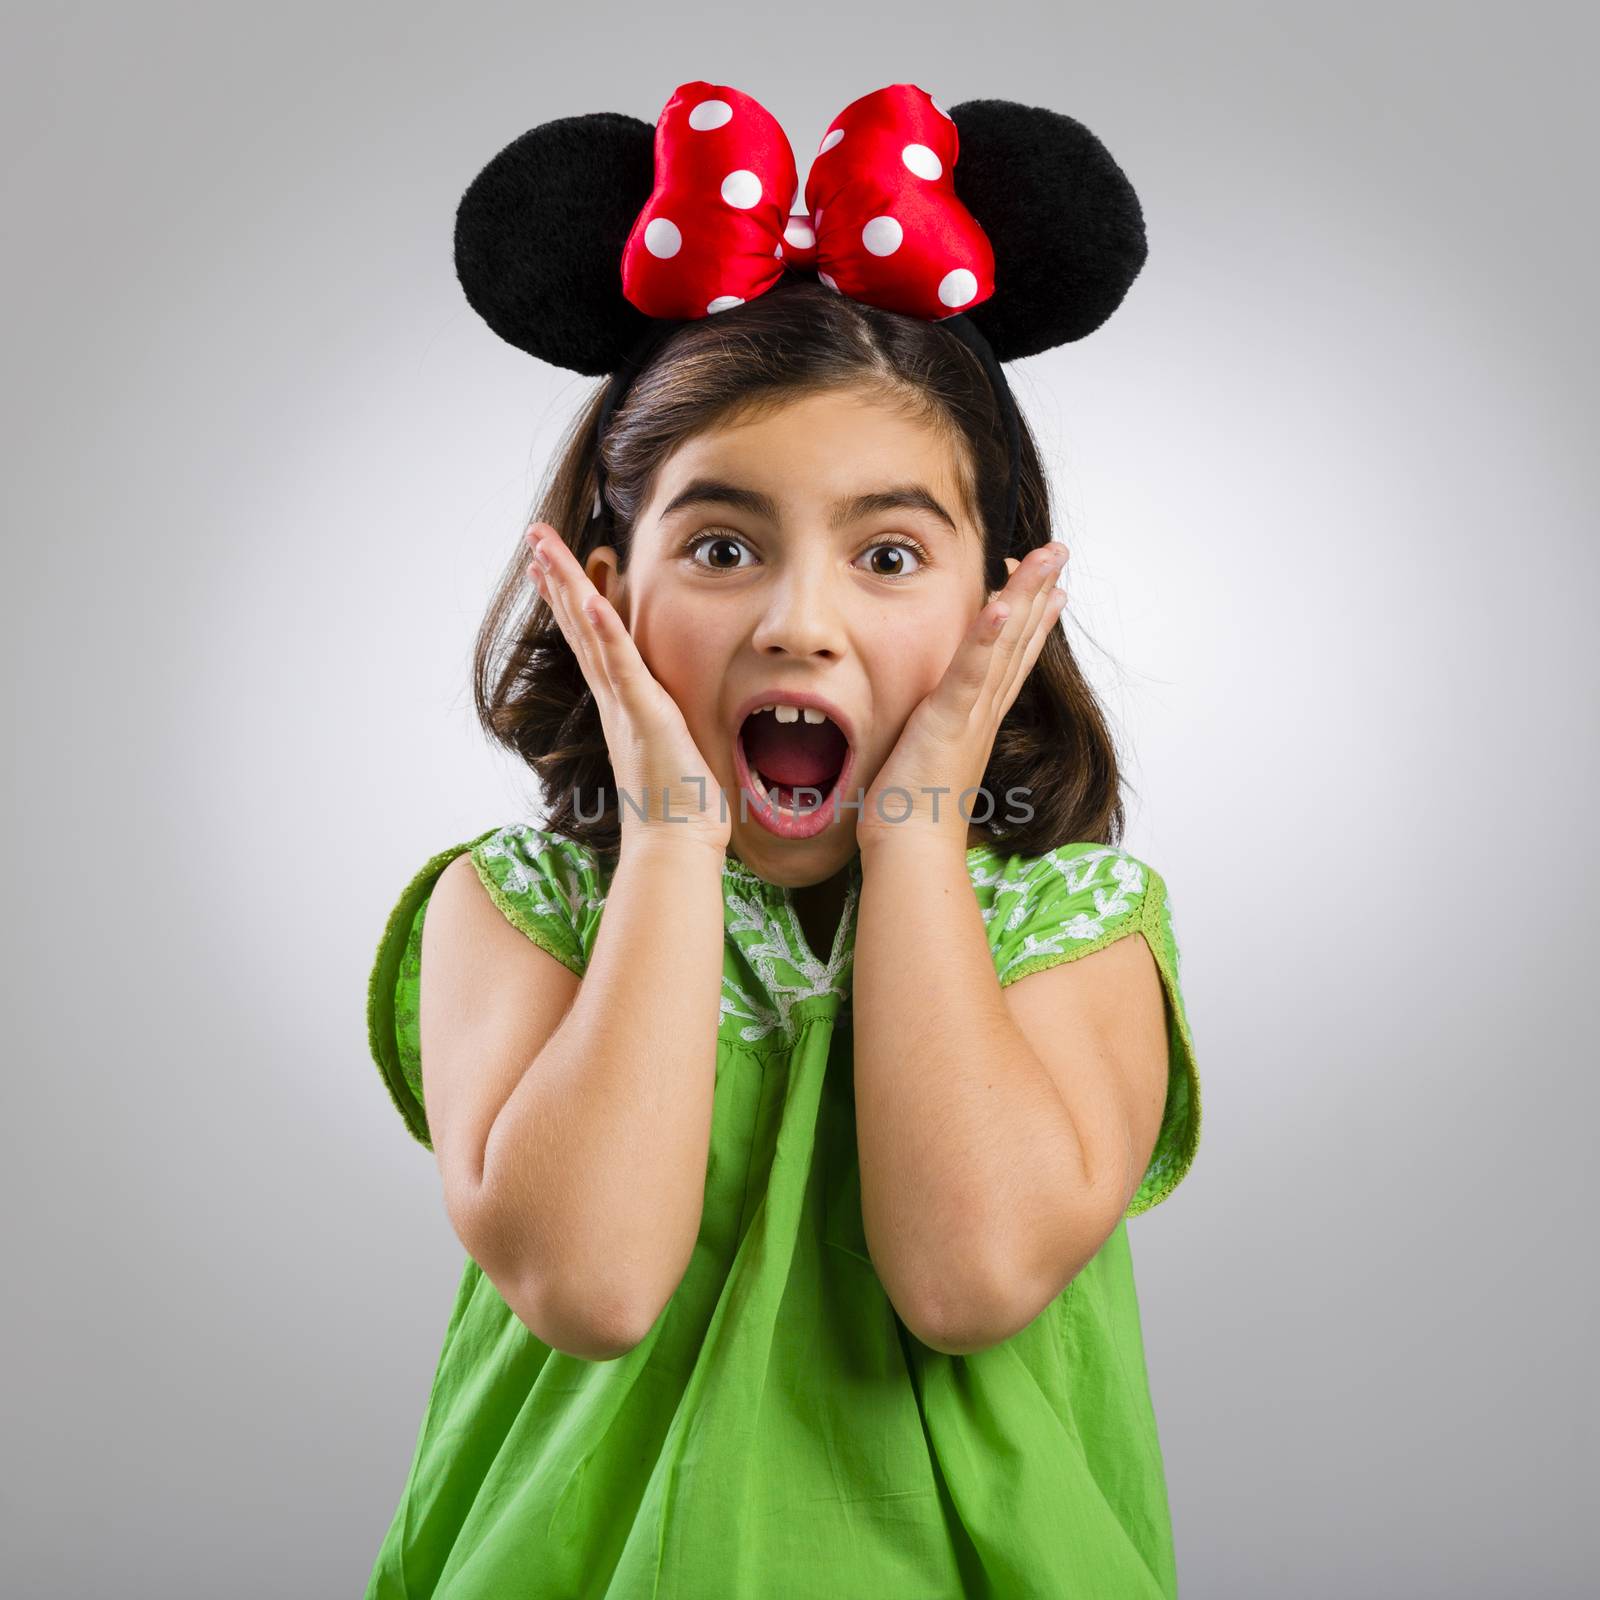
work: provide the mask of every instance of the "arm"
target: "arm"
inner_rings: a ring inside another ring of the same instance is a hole
[[[451,1220],[464,1244],[529,1328],[555,1347],[596,1359],[623,1353],[647,1333],[682,1277],[699,1230],[709,1146],[723,949],[722,855],[699,842],[645,836],[623,844],[585,977],[577,977],[508,923],[491,901],[467,856],[452,863],[439,880],[423,929],[420,1025],[426,1102]]]
[[[1166,1073],[1166,1035],[1159,982],[1145,941],[1133,938],[1000,989],[963,853],[909,829],[887,832],[865,851],[854,961],[855,1087],[864,1227],[872,1259],[903,1320],[922,1341],[953,1355],[986,1348],[1027,1325],[1095,1254],[1118,1223],[1141,1177],[1159,1128]],[[917,928],[918,967],[908,975],[903,931]]]

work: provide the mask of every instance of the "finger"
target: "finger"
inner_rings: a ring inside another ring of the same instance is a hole
[[[1011,575],[1003,590],[985,612],[1006,614],[997,625],[980,612],[976,644],[970,639],[963,647],[965,658],[951,675],[950,715],[967,723],[978,722],[996,729],[1015,696],[1016,688],[1033,663],[1027,652],[1049,602],[1048,596],[1063,547],[1053,543],[1028,554]]]
[[[1006,659],[1001,689],[996,697],[997,716],[1003,716],[1019,691],[1021,684],[1031,670],[1065,602],[1065,592],[1059,581],[1065,558],[1065,547],[1053,542],[1035,557],[1040,567],[1027,614],[1017,630]]]
[[[553,570],[554,557],[546,550],[541,550],[536,557],[542,556],[553,564],[539,571],[542,592],[570,649],[578,660],[586,678],[591,678],[590,655],[580,634],[581,630],[572,617],[567,592]]]
[[[614,605],[603,595],[583,571],[572,552],[562,543],[560,551],[551,551],[552,571],[560,570],[559,584],[571,615],[595,655],[611,692],[632,715],[648,715],[659,709],[658,694],[665,694],[650,672]]]
[[[646,716],[660,707],[658,696],[666,693],[644,662],[636,644],[614,606],[591,584],[592,596],[583,603],[583,609],[590,614],[592,630],[602,652],[613,690],[631,716]]]
[[[1008,686],[1018,651],[1031,637],[1060,563],[1060,546],[1053,543],[1031,553],[1015,568],[1001,593],[977,618],[976,632],[963,645],[968,657],[953,675],[963,714],[975,715],[988,692],[993,702],[1002,697],[993,690]],[[997,624],[993,618],[1004,612]]]
[[[569,596],[562,586],[552,582],[548,573],[540,570],[536,563],[530,563],[530,570],[579,664],[594,700],[608,750],[614,751],[622,747],[623,714],[618,710],[620,702],[598,653],[592,645],[584,643],[593,624],[582,618],[574,618]],[[573,643],[575,634],[580,642]]]
[[[1013,657],[1010,670],[1003,689],[996,698],[995,711],[996,724],[1008,712],[1037,661],[1065,606],[1067,593],[1058,585],[1049,585],[1040,595],[1038,608],[1029,637]]]
[[[999,598],[1010,608],[1010,626],[1003,629],[997,644],[997,654],[1007,661],[1030,636],[1041,609],[1056,581],[1064,560],[1065,547],[1055,540],[1030,552],[1011,575]]]
[[[580,644],[575,644],[571,637],[573,631],[570,616],[570,607],[564,603],[564,597],[556,585],[552,583],[549,573],[538,566],[537,562],[531,560],[526,570],[537,591],[580,663],[584,665],[584,655]]]
[[[570,571],[576,567],[576,560],[560,537],[547,535],[536,545],[536,556],[542,552],[550,563],[544,572],[545,587],[550,603],[569,645],[573,650],[596,698],[613,697],[615,693],[598,642],[593,635],[592,625],[577,606],[568,579]]]

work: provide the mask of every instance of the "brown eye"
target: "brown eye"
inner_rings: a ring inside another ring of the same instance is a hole
[[[702,535],[692,540],[685,550],[695,564],[710,567],[714,570],[737,570],[741,564],[738,560],[738,551],[749,549],[739,540],[726,535]],[[694,554],[702,545],[717,553],[715,560],[701,561]],[[725,558],[731,553],[733,558],[731,562]]]
[[[905,578],[918,570],[924,557],[920,549],[909,541],[897,540],[875,542],[866,553],[870,559],[877,553],[872,571],[875,576],[893,579]],[[908,558],[912,564],[907,566]]]

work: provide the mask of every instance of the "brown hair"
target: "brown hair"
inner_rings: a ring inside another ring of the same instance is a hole
[[[609,422],[603,446],[606,514],[596,518],[595,432],[607,385],[603,382],[570,425],[530,519],[557,528],[580,564],[602,543],[616,548],[620,570],[627,571],[633,527],[664,461],[686,440],[732,419],[817,392],[865,388],[951,434],[969,512],[983,530],[986,589],[999,590],[1007,579],[1004,557],[1021,557],[1052,538],[1051,498],[1030,430],[1021,423],[1021,470],[1014,539],[1000,548],[1010,462],[1001,413],[984,367],[969,347],[934,321],[885,312],[795,275],[746,305],[675,329],[637,377]],[[536,774],[551,805],[544,826],[615,859],[621,823],[611,761],[593,695],[555,616],[526,576],[527,548],[522,532],[478,633],[472,668],[479,720],[492,739],[521,758]],[[965,807],[991,842],[1030,857],[1071,841],[1120,845],[1124,822],[1119,764],[1108,722],[1060,627],[1053,628],[998,731],[982,784],[989,797],[970,796]],[[1030,806],[1034,814],[1022,822],[1005,820]]]

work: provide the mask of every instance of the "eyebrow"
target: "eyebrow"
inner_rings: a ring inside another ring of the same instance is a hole
[[[838,530],[857,520],[891,510],[920,510],[933,515],[959,536],[959,527],[945,507],[922,485],[904,484],[835,501],[830,514],[830,527]],[[779,520],[776,503],[765,492],[713,478],[695,478],[674,496],[659,514],[662,520],[678,511],[694,506],[721,505],[732,507],[775,523]]]

